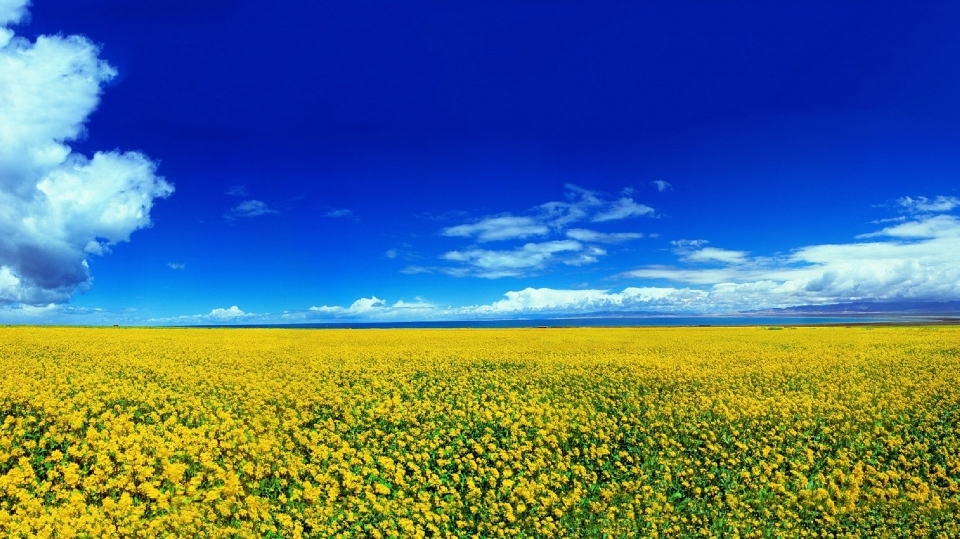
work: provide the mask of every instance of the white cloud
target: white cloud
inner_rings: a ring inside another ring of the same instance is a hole
[[[703,304],[705,309],[725,309],[740,310],[853,301],[916,300],[942,301],[960,299],[960,218],[952,215],[934,215],[926,214],[857,238],[875,240],[842,244],[812,245],[798,248],[786,255],[769,257],[749,256],[747,252],[701,247],[706,242],[684,240],[677,252],[682,262],[719,263],[720,267],[698,268],[694,267],[647,266],[622,274],[626,277],[665,281],[702,288],[707,294]]]
[[[0,308],[0,322],[10,324],[36,323],[38,321],[46,321],[56,312],[58,305],[52,303],[45,305],[27,305],[21,304]],[[2,281],[2,273],[0,273],[0,281]],[[0,282],[0,290],[2,290],[2,282]]]
[[[475,248],[462,251],[452,251],[442,254],[441,259],[460,262],[470,265],[471,275],[488,278],[495,278],[524,275],[531,270],[540,270],[559,253],[581,251],[583,247],[582,243],[572,240],[560,240],[540,243],[528,243],[518,248],[510,250],[490,250]],[[579,260],[579,257],[567,260]]]
[[[437,315],[441,310],[434,304],[425,301],[417,296],[413,302],[399,300],[392,304],[374,296],[368,298],[360,298],[348,307],[336,306],[312,306],[306,312],[302,311],[286,313],[282,317],[286,322],[305,322],[309,321],[347,319],[378,320],[393,320],[428,319]]]
[[[677,250],[681,252],[690,250],[697,249],[709,243],[709,241],[702,239],[695,239],[691,240],[687,239],[672,240],[671,243],[675,248]]]
[[[218,325],[222,324],[226,325],[240,323],[246,324],[269,323],[277,323],[276,318],[268,313],[247,313],[235,305],[228,308],[215,308],[206,314],[185,315],[169,317],[149,318],[144,321],[148,324],[157,325]],[[138,323],[145,323],[141,319]]]
[[[206,318],[217,321],[224,321],[235,320],[249,316],[251,316],[240,309],[235,305],[228,308],[213,308]]]
[[[645,237],[638,232],[605,232],[581,228],[567,228],[575,223],[584,221],[603,222],[653,214],[653,208],[635,202],[632,198],[633,189],[625,189],[620,198],[613,200],[603,194],[567,184],[564,192],[566,200],[548,202],[530,209],[526,215],[501,214],[484,217],[475,221],[445,228],[440,231],[442,236],[468,238],[480,243],[524,240],[535,237],[547,240],[508,248],[494,249],[481,248],[475,245],[443,253],[439,259],[459,265],[455,267],[410,266],[401,270],[405,273],[439,272],[458,277],[471,276],[489,278],[516,277],[543,270],[551,264],[581,265],[594,263],[608,251],[589,243],[617,243]],[[556,256],[559,251],[565,252],[564,256]]]
[[[399,253],[398,253],[397,249],[390,249],[385,252],[384,252],[383,256],[388,259],[396,259]]]
[[[700,249],[688,252],[682,255],[682,260],[689,262],[703,262],[708,263],[717,262],[727,264],[736,264],[746,262],[748,253],[745,251],[739,251],[729,250],[711,247],[705,247]]]
[[[548,227],[530,217],[522,217],[506,215],[487,217],[474,223],[458,225],[441,230],[441,235],[455,237],[474,237],[481,242],[514,239],[522,239],[534,236],[546,235],[549,231]]]
[[[672,190],[672,185],[666,181],[660,180],[656,180],[649,183],[656,188],[660,192],[669,191],[667,190]]]
[[[607,233],[586,229],[577,229],[568,229],[565,235],[569,238],[585,242],[608,243],[617,243],[636,239],[640,239],[645,236],[641,233],[624,232],[620,233]]]
[[[581,314],[601,312],[636,312],[659,311],[663,312],[684,311],[689,309],[688,305],[702,298],[705,294],[698,290],[651,287],[629,287],[620,292],[612,292],[608,290],[572,290],[541,288],[528,288],[518,291],[508,291],[503,299],[490,304],[464,308],[466,312],[485,315],[531,314]]]
[[[259,200],[245,200],[229,210],[224,216],[228,220],[234,220],[240,218],[244,218],[253,217],[270,214],[276,214],[280,212],[269,208],[267,204]]]
[[[953,237],[958,236],[957,218],[949,215],[939,215],[916,220],[903,222],[896,225],[884,228],[882,230],[857,236],[859,239],[885,236],[905,239],[916,238],[929,238],[942,236]]]
[[[573,223],[585,220],[598,208],[605,208],[611,203],[603,199],[598,193],[570,184],[565,184],[565,195],[566,201],[553,201],[542,204],[535,209],[537,219],[549,225],[552,229],[561,230]]]
[[[739,264],[747,261],[748,252],[724,249],[712,247],[704,247],[710,242],[700,239],[693,240],[681,239],[670,242],[674,247],[673,252],[677,254],[683,262],[688,262],[706,264]]]
[[[99,48],[81,36],[39,36],[35,43],[15,36],[8,25],[26,17],[26,1],[0,0],[0,77],[0,273],[3,277],[0,303],[38,305],[66,302],[74,292],[90,288],[92,281],[86,256],[106,254],[117,243],[128,241],[134,231],[151,226],[150,212],[156,199],[169,196],[174,188],[156,173],[156,165],[140,152],[95,152],[92,158],[73,152],[67,143],[83,135],[86,119],[97,106],[103,85],[117,74],[111,66],[98,58]]]
[[[952,196],[938,196],[931,200],[926,197],[920,196],[916,197],[902,197],[896,201],[902,210],[911,213],[935,213],[948,212],[956,208],[960,207],[960,198]]]
[[[601,312],[618,313],[658,312],[663,313],[692,313],[709,296],[707,292],[688,288],[680,289],[665,287],[629,287],[620,292],[593,289],[577,290],[542,288],[529,288],[505,293],[503,299],[487,304],[445,307],[418,298],[413,302],[398,301],[392,305],[375,297],[358,299],[351,307],[332,306],[312,307],[307,311],[286,313],[283,318],[289,322],[351,320],[362,321],[460,320],[492,318],[507,318],[515,316],[581,315]],[[357,309],[358,303],[366,301],[369,305]]]
[[[24,19],[27,15],[27,7],[30,0],[0,0],[0,26],[5,26],[15,24]],[[0,46],[6,44],[0,40]]]
[[[361,298],[355,301],[351,306],[346,308],[338,306],[329,307],[331,306],[312,307],[308,310],[315,312],[334,315],[356,315],[366,313],[383,308],[385,304],[384,300],[380,299],[375,296],[368,298]]]
[[[186,264],[184,263],[179,263],[169,262],[165,265],[169,268],[175,270],[182,270],[186,268]]]
[[[596,215],[592,219],[593,222],[602,222],[644,216],[653,215],[654,211],[652,207],[642,204],[638,204],[630,198],[624,197],[613,204],[606,210]]]

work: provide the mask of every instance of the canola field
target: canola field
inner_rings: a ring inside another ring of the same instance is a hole
[[[960,537],[960,328],[954,327],[337,330],[56,328],[0,327],[0,537],[255,537],[622,538]]]

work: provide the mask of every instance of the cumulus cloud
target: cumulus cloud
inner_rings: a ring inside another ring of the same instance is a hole
[[[18,23],[26,17],[29,0],[4,0],[0,2],[0,26],[5,27],[9,25]],[[2,29],[11,32],[6,27]],[[0,41],[0,47],[5,43]],[[10,38],[13,34],[8,34]]]
[[[186,264],[185,263],[181,263],[167,262],[167,267],[173,270],[182,270],[186,268]]]
[[[234,305],[227,308],[213,308],[209,313],[203,314],[185,315],[169,317],[149,318],[145,322],[152,325],[228,325],[241,323],[246,324],[264,324],[277,322],[277,318],[269,313],[254,313],[246,312]],[[138,323],[144,323],[141,319]]]
[[[279,213],[278,211],[272,209],[265,203],[259,200],[246,200],[231,208],[223,217],[229,221],[239,219]]]
[[[394,320],[427,319],[435,316],[440,311],[439,307],[418,297],[412,302],[399,300],[391,304],[374,296],[368,298],[361,298],[352,303],[349,307],[335,306],[312,306],[305,312],[288,312],[283,315],[283,320],[291,323],[309,321],[347,319],[378,320]]]
[[[90,157],[73,152],[68,143],[83,135],[85,122],[98,104],[103,85],[116,76],[116,71],[99,57],[99,48],[81,36],[39,36],[35,42],[16,36],[10,25],[26,18],[26,1],[0,1],[0,195],[0,303],[38,305],[66,302],[74,292],[87,289],[93,283],[86,257],[105,254],[116,244],[128,241],[134,231],[151,226],[150,212],[156,199],[168,197],[174,188],[156,173],[156,164],[139,152],[96,152]]]
[[[513,242],[513,246],[496,249],[476,244],[443,253],[439,258],[446,262],[454,262],[457,266],[412,266],[402,269],[406,273],[439,272],[458,277],[469,276],[489,278],[516,277],[542,271],[552,264],[581,265],[595,263],[608,252],[596,244],[612,244],[643,238],[643,234],[635,232],[612,232],[568,227],[579,222],[612,222],[633,217],[652,216],[655,210],[632,199],[632,189],[626,189],[619,198],[613,199],[603,194],[568,184],[565,188],[565,200],[548,202],[534,207],[521,216],[507,213],[487,216],[440,230],[441,236],[470,239],[480,244],[496,242]],[[518,245],[519,240],[543,239]]]
[[[384,300],[380,299],[375,296],[368,298],[360,298],[348,307],[332,306],[310,307],[310,311],[329,314],[346,315],[353,315],[366,313],[376,309],[382,308],[385,304]]]
[[[390,303],[375,296],[358,299],[348,306],[331,305],[313,306],[306,310],[288,311],[278,314],[246,312],[235,306],[227,308],[216,308],[205,314],[200,314],[148,319],[146,323],[156,325],[211,325],[252,324],[292,324],[318,322],[332,322],[344,320],[369,321],[385,321],[424,320],[434,318],[446,310],[417,296],[413,301],[400,300]],[[4,321],[0,310],[0,322]]]
[[[510,291],[504,294],[504,299],[485,305],[466,307],[466,311],[480,315],[539,314],[566,315],[605,312],[682,312],[690,310],[690,305],[703,297],[704,293],[696,290],[655,287],[629,287],[620,292],[593,289],[587,290],[573,290],[542,288],[528,288],[518,291]]]
[[[600,289],[577,290],[527,287],[521,290],[506,292],[500,300],[485,304],[458,306],[444,306],[418,298],[413,302],[398,301],[392,304],[374,297],[362,298],[349,307],[335,306],[312,307],[307,311],[285,313],[283,318],[289,322],[352,320],[359,321],[459,320],[508,318],[518,316],[564,316],[603,313],[693,313],[710,294],[700,290],[663,287],[629,287],[619,292]]]
[[[234,305],[228,308],[216,308],[211,310],[211,312],[206,316],[211,319],[223,321],[228,320],[235,320],[249,315]]]
[[[625,277],[662,281],[697,287],[707,294],[702,303],[710,308],[724,307],[740,310],[858,301],[891,301],[910,300],[939,301],[960,299],[960,217],[931,211],[947,211],[956,207],[939,198],[906,204],[909,208],[926,207],[922,213],[894,225],[857,236],[858,241],[838,244],[811,245],[798,248],[785,255],[769,256],[750,256],[748,252],[705,247],[703,240],[675,242],[680,261],[696,266],[646,266],[624,273]]]

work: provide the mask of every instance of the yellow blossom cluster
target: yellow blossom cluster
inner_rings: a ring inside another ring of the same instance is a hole
[[[584,537],[693,538],[960,537],[960,327],[691,328],[351,330],[54,328],[0,327],[0,537],[208,537],[537,538]]]

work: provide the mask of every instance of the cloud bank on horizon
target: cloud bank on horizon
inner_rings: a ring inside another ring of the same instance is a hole
[[[802,246],[786,254],[752,255],[748,252],[707,246],[708,240],[674,240],[672,244],[678,266],[645,266],[621,273],[613,278],[663,283],[655,286],[628,286],[618,291],[611,289],[558,289],[529,287],[505,293],[503,298],[488,304],[460,306],[441,305],[418,297],[413,302],[400,300],[391,303],[375,296],[358,299],[349,306],[315,306],[305,310],[273,314],[244,312],[237,306],[213,309],[209,314],[150,320],[156,324],[287,323],[366,321],[462,320],[522,316],[573,316],[599,313],[724,314],[758,310],[864,301],[960,301],[960,218],[950,213],[960,207],[960,198],[949,196],[900,198],[892,205],[900,214],[877,224],[895,223],[860,235],[850,243]],[[502,239],[500,230],[510,230],[510,238],[546,233],[526,219],[502,216],[481,219],[450,234],[479,237],[495,231],[490,241]]]
[[[27,0],[0,0],[0,306],[37,306],[67,302],[73,294],[90,288],[93,279],[87,261],[88,256],[105,254],[117,243],[129,241],[133,232],[151,225],[150,212],[155,200],[171,195],[174,187],[156,174],[156,164],[140,152],[105,151],[89,157],[73,152],[68,143],[84,135],[84,122],[97,106],[103,85],[117,75],[113,67],[98,58],[99,49],[81,36],[41,36],[33,43],[16,35],[12,27],[27,17]]]

